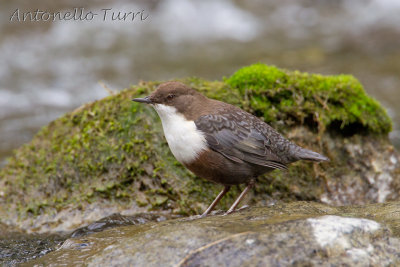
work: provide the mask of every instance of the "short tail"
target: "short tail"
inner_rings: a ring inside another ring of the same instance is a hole
[[[297,154],[296,156],[301,160],[307,160],[319,162],[327,161],[331,161],[326,157],[318,153],[307,149],[301,148],[300,149],[296,154]]]

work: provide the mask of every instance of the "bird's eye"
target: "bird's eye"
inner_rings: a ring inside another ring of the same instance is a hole
[[[170,100],[174,98],[176,96],[173,94],[169,94],[167,97],[168,100]]]

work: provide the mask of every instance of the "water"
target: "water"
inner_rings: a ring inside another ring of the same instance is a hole
[[[65,235],[59,234],[27,234],[22,231],[8,227],[0,223],[0,266],[15,266],[20,263],[40,257],[52,251],[64,241],[68,237]]]
[[[28,234],[22,231],[7,226],[0,223],[0,266],[16,266],[19,264],[42,257],[44,255],[57,249],[65,243],[63,242],[69,238],[82,237],[89,235],[96,232],[100,232],[111,228],[132,225],[138,225],[153,222],[166,221],[164,220],[180,217],[173,215],[167,215],[152,213],[139,213],[134,215],[126,216],[116,213],[109,216],[105,217],[86,226],[77,229],[71,233],[37,234]]]
[[[111,90],[119,90],[143,80],[164,80],[189,76],[197,76],[213,80],[228,76],[240,67],[257,62],[267,63],[290,69],[327,74],[349,73],[355,75],[364,85],[367,92],[379,100],[387,109],[395,124],[394,130],[390,135],[393,142],[400,148],[400,31],[400,2],[396,0],[343,0],[259,1],[220,0],[190,1],[176,0],[156,1],[85,1],[85,9],[98,12],[103,8],[110,8],[114,11],[143,11],[149,16],[145,20],[117,21],[95,19],[91,21],[10,22],[9,18],[17,8],[24,12],[37,9],[69,11],[82,5],[80,1],[50,1],[42,0],[33,2],[0,0],[1,5],[0,14],[0,168],[5,163],[12,150],[29,141],[38,129],[52,120],[86,102],[102,98],[109,94],[98,81],[103,81]],[[19,251],[44,251],[57,245],[60,237],[47,236],[41,237],[21,234],[4,230],[20,241],[7,243],[11,252],[18,251],[19,246],[30,247]],[[35,254],[16,253],[15,262],[23,261]]]
[[[85,11],[99,12],[99,18],[90,21],[21,22],[8,20],[17,8],[22,12],[32,11],[36,9],[70,11],[75,7],[80,7],[79,2],[62,1],[55,3],[43,0],[29,5],[2,0],[0,38],[0,159],[3,165],[11,150],[30,140],[34,134],[41,126],[84,103],[107,96],[107,92],[98,81],[102,81],[113,90],[119,90],[143,80],[163,80],[189,76],[198,76],[209,79],[220,79],[231,74],[241,66],[257,62],[261,62],[291,69],[328,74],[349,73],[360,79],[368,92],[382,102],[395,122],[395,128],[390,136],[395,144],[400,145],[399,115],[400,111],[400,79],[398,75],[400,68],[400,3],[394,0],[346,1],[305,0],[301,1],[232,1],[228,0],[188,1],[178,0],[156,1],[115,1],[111,2],[95,1],[88,2]],[[144,20],[124,21],[103,21],[100,17],[103,8],[112,8],[113,12],[141,11],[148,17]]]

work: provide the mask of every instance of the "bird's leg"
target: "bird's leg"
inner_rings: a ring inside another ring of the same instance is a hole
[[[202,217],[204,217],[208,215],[214,208],[223,196],[230,190],[230,186],[224,186],[224,188],[218,195],[212,203],[207,209],[201,216]]]
[[[240,202],[245,196],[248,192],[250,190],[254,187],[255,183],[255,179],[251,179],[248,184],[247,186],[242,192],[239,197],[238,197],[230,208],[226,213],[227,214],[229,214],[233,212],[236,208]]]

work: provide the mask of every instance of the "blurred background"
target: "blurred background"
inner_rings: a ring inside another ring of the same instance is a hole
[[[70,1],[62,0],[14,1],[0,0],[0,167],[4,165],[12,150],[29,140],[43,125],[87,102],[105,97],[109,94],[98,82],[103,81],[111,90],[120,90],[143,80],[165,80],[188,76],[196,76],[213,80],[228,76],[242,66],[260,62],[290,69],[327,74],[351,73],[360,80],[368,93],[378,99],[387,109],[395,124],[390,137],[399,149],[400,142],[400,0],[242,0],[212,0],[120,1]],[[18,7],[20,13],[37,10],[66,12],[81,7],[100,15],[89,21],[62,21],[46,22],[9,20]],[[113,9],[109,12],[143,12],[147,18],[143,20],[112,21],[110,16],[103,22],[102,8]]]

